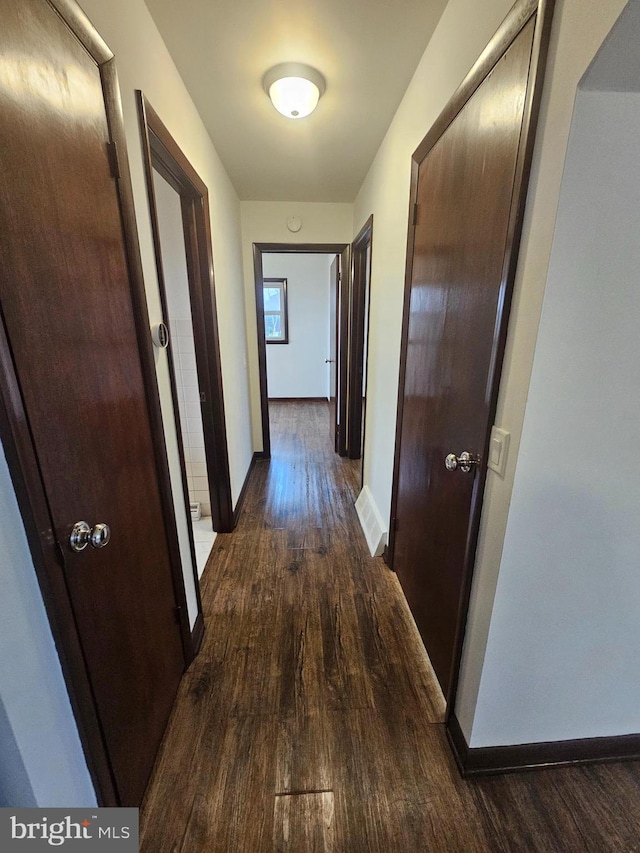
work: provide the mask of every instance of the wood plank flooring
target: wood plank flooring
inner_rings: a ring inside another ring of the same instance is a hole
[[[470,781],[461,780],[450,754],[443,729],[443,701],[395,575],[368,554],[353,505],[359,484],[359,463],[336,457],[330,443],[327,405],[316,403],[271,403],[273,459],[257,463],[236,532],[218,536],[202,581],[206,631],[202,651],[184,678],[141,812],[141,850],[150,853],[325,853],[453,853],[463,851],[640,851],[640,767],[633,763],[539,771]]]

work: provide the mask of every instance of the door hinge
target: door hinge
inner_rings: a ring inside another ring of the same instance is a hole
[[[107,144],[107,150],[111,174],[114,179],[119,179],[121,175],[120,171],[118,150],[117,145],[114,141],[109,141]]]
[[[418,215],[418,204],[414,202],[413,211],[412,223],[414,227],[417,223]]]
[[[391,520],[391,526],[394,534],[398,532],[399,528],[399,521],[398,517],[393,517]]]
[[[178,625],[181,625],[182,621],[182,615],[183,609],[180,605],[176,605],[174,608],[174,614],[175,620]]]
[[[206,401],[206,397],[205,392],[200,391],[200,401],[201,403],[205,403]]]
[[[342,274],[340,271],[338,274],[338,283],[341,283],[342,281]]]

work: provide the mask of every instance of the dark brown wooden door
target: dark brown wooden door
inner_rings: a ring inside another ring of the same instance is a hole
[[[0,196],[0,298],[4,320],[57,539],[61,546],[61,561],[118,794],[122,805],[139,804],[184,666],[156,469],[130,290],[117,187],[110,170],[108,152],[109,135],[99,67],[48,3],[7,0],[3,5],[0,33],[0,107],[2,192]],[[73,524],[79,521],[108,523],[112,540],[103,548],[73,553],[68,544]]]
[[[512,204],[517,204],[515,188],[534,30],[534,20],[526,25],[483,82],[424,155],[417,155],[417,218],[414,230],[408,313],[405,327],[406,359],[401,384],[401,415],[395,489],[395,534],[393,542],[393,562],[444,693],[449,696],[458,630],[463,621],[465,572],[473,556],[473,514],[479,510],[478,494],[484,469],[467,472],[446,470],[445,457],[451,452],[484,456],[490,427],[492,378],[496,367],[498,337],[505,298],[505,263],[512,221]]]
[[[331,439],[337,453],[339,446],[339,429],[337,400],[338,386],[338,373],[337,369],[338,359],[338,327],[339,307],[338,303],[340,282],[339,256],[337,254],[330,265],[329,324],[330,335],[329,348],[329,424]]]

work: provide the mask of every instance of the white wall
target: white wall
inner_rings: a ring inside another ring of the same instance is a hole
[[[640,458],[635,451],[640,421],[640,338],[638,331],[640,248],[640,93],[580,92],[576,105],[543,310],[500,571],[470,744],[477,746],[625,734],[640,731],[640,686],[638,682],[640,589]],[[636,46],[640,37],[640,19],[637,15]]]
[[[87,768],[53,639],[47,618],[4,454],[0,447],[0,586],[0,712],[0,807],[95,805],[95,794]]]
[[[151,324],[162,320],[141,152],[135,90],[142,89],[157,113],[209,190],[209,195],[219,329],[232,492],[234,503],[239,496],[252,456],[246,349],[246,339],[239,201],[219,158],[143,0],[81,0],[82,6],[115,55],[121,89],[142,258]],[[170,397],[166,352],[158,355],[157,364],[169,453],[178,454],[173,417],[166,402]]]
[[[241,203],[243,252],[245,287],[247,335],[250,373],[251,405],[254,449],[261,450],[262,446],[255,296],[253,257],[252,243],[350,243],[353,237],[353,205],[341,203],[318,203],[245,201]],[[298,216],[302,222],[302,229],[295,234],[287,229],[286,222],[290,216]]]
[[[326,254],[264,254],[263,259],[263,276],[287,278],[288,306],[288,344],[267,345],[267,376],[269,397],[328,397],[328,366],[325,361],[329,356],[328,342],[329,330],[329,267]]]
[[[177,192],[154,169],[154,183],[168,314],[166,321],[169,325],[177,396],[180,415],[181,431],[187,477],[189,500],[200,502],[202,516],[211,516],[210,493],[204,446],[204,432],[198,384],[189,287],[180,198]]]
[[[578,82],[624,5],[624,0],[557,0],[516,282],[496,422],[511,433],[510,454],[504,479],[489,471],[456,710],[466,737],[470,737],[500,562],[540,315],[574,99]],[[360,191],[354,205],[354,234],[372,212],[374,216],[374,242],[371,287],[369,366],[364,479],[383,518],[389,517],[391,495],[410,175],[411,155],[511,8],[512,0],[450,0]]]

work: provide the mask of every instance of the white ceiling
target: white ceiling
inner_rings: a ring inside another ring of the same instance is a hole
[[[227,0],[145,0],[200,113],[239,196],[242,200],[353,201],[407,86],[448,0]],[[266,69],[286,61],[302,62],[316,67],[327,79],[327,89],[314,114],[304,119],[290,120],[277,113],[260,85]]]

